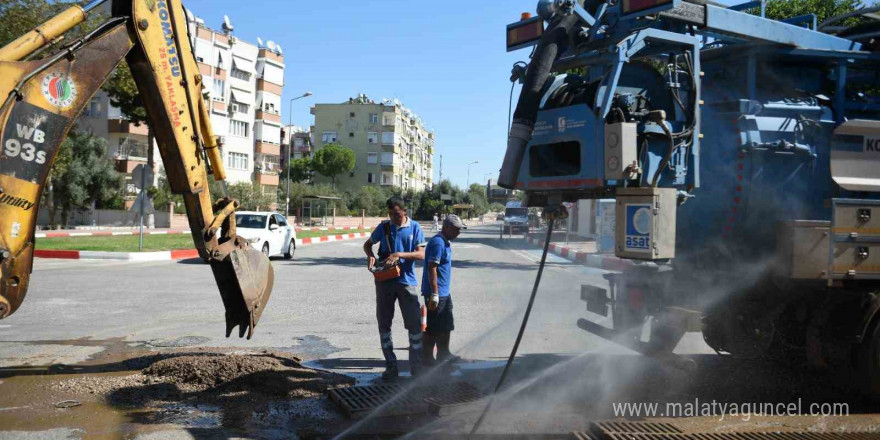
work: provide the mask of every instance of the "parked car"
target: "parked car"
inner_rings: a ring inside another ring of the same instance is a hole
[[[276,213],[243,211],[236,213],[236,228],[237,234],[246,239],[252,247],[263,252],[268,257],[280,255],[287,259],[292,259],[296,248],[295,240],[296,236],[295,228],[289,224],[285,217]]]

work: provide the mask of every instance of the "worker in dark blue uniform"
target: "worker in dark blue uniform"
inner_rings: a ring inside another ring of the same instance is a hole
[[[386,368],[382,376],[383,380],[394,380],[398,375],[397,359],[393,351],[391,327],[394,314],[395,302],[399,303],[405,326],[409,334],[409,351],[410,371],[413,376],[418,375],[421,370],[422,334],[421,329],[421,316],[418,291],[418,283],[415,273],[415,261],[424,259],[424,235],[419,223],[408,218],[404,199],[394,196],[387,200],[386,205],[390,219],[382,222],[373,232],[370,237],[364,244],[364,250],[368,258],[368,269],[372,270],[377,261],[373,251],[373,244],[379,244],[379,258],[386,267],[400,265],[400,277],[383,281],[376,281],[376,311],[382,351],[386,362]]]
[[[429,240],[425,253],[425,268],[423,274],[421,291],[424,296],[427,309],[427,327],[423,337],[422,363],[426,365],[433,365],[435,361],[433,355],[435,344],[437,348],[437,357],[436,361],[443,362],[452,358],[449,348],[451,332],[454,328],[453,307],[452,299],[450,292],[452,269],[452,251],[450,242],[456,239],[464,225],[459,217],[455,215],[449,215],[444,219],[441,231]]]

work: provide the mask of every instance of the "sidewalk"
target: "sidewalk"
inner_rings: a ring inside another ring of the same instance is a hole
[[[79,229],[71,230],[35,232],[35,238],[83,237],[90,236],[122,236],[139,235],[139,228],[117,228],[108,228],[84,230]],[[190,234],[190,229],[148,229],[144,228],[144,235]],[[344,231],[361,230],[357,227],[341,227],[337,228],[323,227],[304,228],[300,227],[296,227],[296,232],[305,231]]]
[[[635,264],[630,260],[621,259],[611,254],[600,254],[596,252],[596,245],[595,241],[574,241],[567,243],[554,243],[552,239],[549,248],[549,252],[572,261],[577,262],[589,267],[606,270],[617,271],[621,271]],[[526,240],[530,243],[542,248],[544,244],[545,232],[536,232],[526,236]],[[559,234],[555,233],[553,238]]]
[[[34,250],[34,257],[57,259],[88,259],[131,261],[135,262],[173,260],[198,258],[198,252],[194,249],[175,250],[154,252],[115,252],[93,251],[61,250]],[[296,248],[324,243],[367,237],[369,233],[364,232],[309,238],[295,239]]]

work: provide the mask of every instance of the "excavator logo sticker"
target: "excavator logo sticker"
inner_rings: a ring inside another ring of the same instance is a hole
[[[77,90],[76,85],[73,80],[69,77],[60,73],[50,73],[42,80],[42,90],[43,94],[49,103],[60,108],[67,108],[72,105],[77,95]]]

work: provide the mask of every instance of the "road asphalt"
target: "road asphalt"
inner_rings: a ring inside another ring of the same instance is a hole
[[[383,367],[375,315],[374,288],[359,239],[298,249],[293,260],[274,259],[275,287],[252,340],[224,337],[224,311],[210,268],[198,260],[135,262],[36,259],[29,293],[19,312],[0,322],[0,371],[20,371],[23,366],[75,365],[112,350],[177,348],[182,347],[278,351],[301,357],[306,365],[355,377],[359,383],[373,382]],[[614,417],[612,401],[687,401],[692,398],[754,401],[771,398],[787,402],[811,393],[810,380],[799,378],[796,387],[787,382],[792,372],[757,377],[751,369],[727,362],[707,347],[698,333],[688,334],[675,351],[695,358],[702,369],[693,374],[645,358],[579,329],[575,323],[585,317],[609,326],[607,319],[588,313],[580,297],[582,284],[604,285],[603,272],[550,254],[539,292],[511,380],[505,411],[487,423],[487,430],[498,432],[548,430],[556,433],[585,428],[590,419]],[[452,340],[453,351],[466,360],[457,375],[490,391],[514,342],[537,272],[541,251],[519,237],[499,239],[497,223],[470,227],[453,244],[453,284],[456,325]],[[401,360],[406,358],[406,333],[399,313],[393,323],[393,338]],[[44,438],[78,437],[62,426],[47,426]],[[4,402],[4,384],[0,379],[0,415],[12,405]],[[0,439],[23,437],[22,431],[6,432],[0,426]],[[473,422],[473,413],[457,422],[463,430]],[[802,424],[807,429],[828,421],[809,419]],[[827,401],[827,394],[810,398]],[[725,378],[706,374],[712,370]]]

